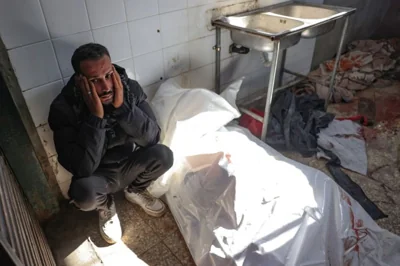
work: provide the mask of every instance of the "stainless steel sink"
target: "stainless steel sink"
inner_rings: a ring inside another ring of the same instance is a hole
[[[321,5],[317,5],[291,1],[280,4],[266,7],[243,13],[227,16],[220,17],[213,20],[213,24],[223,28],[227,28],[231,30],[231,37],[234,42],[252,49],[264,52],[271,52],[273,49],[273,40],[280,40],[281,49],[286,49],[296,44],[302,38],[312,38],[326,33],[333,29],[337,19],[354,13],[356,9]]]
[[[326,8],[311,6],[310,6],[303,4],[298,4],[295,3],[287,5],[274,9],[273,9],[269,12],[284,16],[293,17],[301,19],[323,19],[334,15],[338,13],[338,11]]]
[[[257,14],[244,16],[232,16],[226,18],[226,22],[239,28],[250,29],[258,32],[262,35],[267,34],[277,34],[290,31],[304,25],[304,23],[298,20],[270,15],[266,13],[261,13]],[[231,31],[231,37],[234,42],[241,45],[260,51],[268,52],[273,50],[273,42],[263,36],[253,35],[249,35],[248,33],[241,31]],[[282,47],[286,48],[296,44],[300,39],[300,34],[293,34],[282,43]]]
[[[341,12],[338,10],[333,8],[329,9],[330,8],[310,6],[303,4],[292,4],[284,6],[271,10],[270,12],[278,15],[297,18],[302,20],[311,24],[316,23],[319,21],[327,19],[336,15]],[[312,38],[326,33],[332,30],[336,24],[336,20],[334,20],[329,22],[310,28],[302,32],[301,36],[305,38]]]

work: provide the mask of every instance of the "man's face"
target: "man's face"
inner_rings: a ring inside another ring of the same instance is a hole
[[[93,84],[100,99],[103,105],[107,105],[113,103],[114,93],[114,85],[112,79],[112,75],[113,71],[110,56],[105,55],[99,59],[95,60],[85,60],[80,63],[80,69],[82,74]]]

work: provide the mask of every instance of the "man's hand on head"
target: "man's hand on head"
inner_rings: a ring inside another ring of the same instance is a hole
[[[116,70],[114,66],[113,67],[113,74],[112,74],[114,89],[114,97],[112,105],[113,103],[114,108],[118,108],[122,106],[124,99],[124,94],[122,82],[119,74]]]
[[[94,115],[100,118],[104,118],[104,109],[100,99],[97,93],[94,85],[93,82],[89,81],[86,77],[82,75],[77,75],[75,79],[76,84],[81,91],[84,100],[90,112]]]

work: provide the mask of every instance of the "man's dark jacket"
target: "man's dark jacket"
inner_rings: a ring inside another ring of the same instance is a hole
[[[120,75],[124,90],[124,102],[122,106],[116,109],[111,105],[105,107],[105,114],[103,120],[91,114],[85,104],[80,90],[75,87],[74,75],[62,91],[51,104],[48,122],[54,133],[54,140],[59,163],[75,176],[82,177],[92,175],[99,166],[113,165],[125,161],[129,155],[138,147],[147,147],[155,144],[159,141],[160,130],[155,117],[148,103],[145,101],[147,97],[140,86],[136,81],[129,79],[124,69],[115,65],[116,70]]]

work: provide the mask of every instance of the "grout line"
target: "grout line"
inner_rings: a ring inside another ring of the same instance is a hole
[[[63,79],[62,78],[52,81],[36,86],[22,91],[22,93],[35,89],[39,88],[40,87],[54,83],[61,81],[63,84]]]
[[[87,6],[87,0],[84,0],[84,4],[88,20],[90,29],[93,30],[92,24],[90,18]]]
[[[123,2],[124,10],[125,10],[126,22],[125,21],[128,30],[128,34],[129,44],[130,48],[133,67],[133,70],[135,78],[136,80],[136,68],[134,62],[134,52],[132,46],[132,42],[130,34],[130,30],[129,25],[126,6],[125,4],[125,0],[121,1]],[[130,59],[129,57],[128,59],[124,59],[126,60]]]
[[[93,42],[95,43],[96,42],[94,38],[93,29],[91,23],[91,21],[89,15],[87,6],[87,2],[86,2],[87,0],[84,1],[84,2],[87,15],[89,23],[90,29],[91,34]],[[73,72],[72,76],[74,74]],[[65,83],[64,85],[66,85]]]
[[[7,51],[10,51],[21,48],[31,46],[42,43],[53,40],[50,38],[48,39],[43,40],[30,43],[26,44],[13,47],[14,48],[7,49]]]
[[[162,243],[171,253],[177,260],[178,261],[183,265],[184,262],[179,259],[176,255],[169,247],[164,241],[164,240],[161,241]],[[179,232],[179,229],[178,230]],[[175,231],[174,232],[175,234]]]

